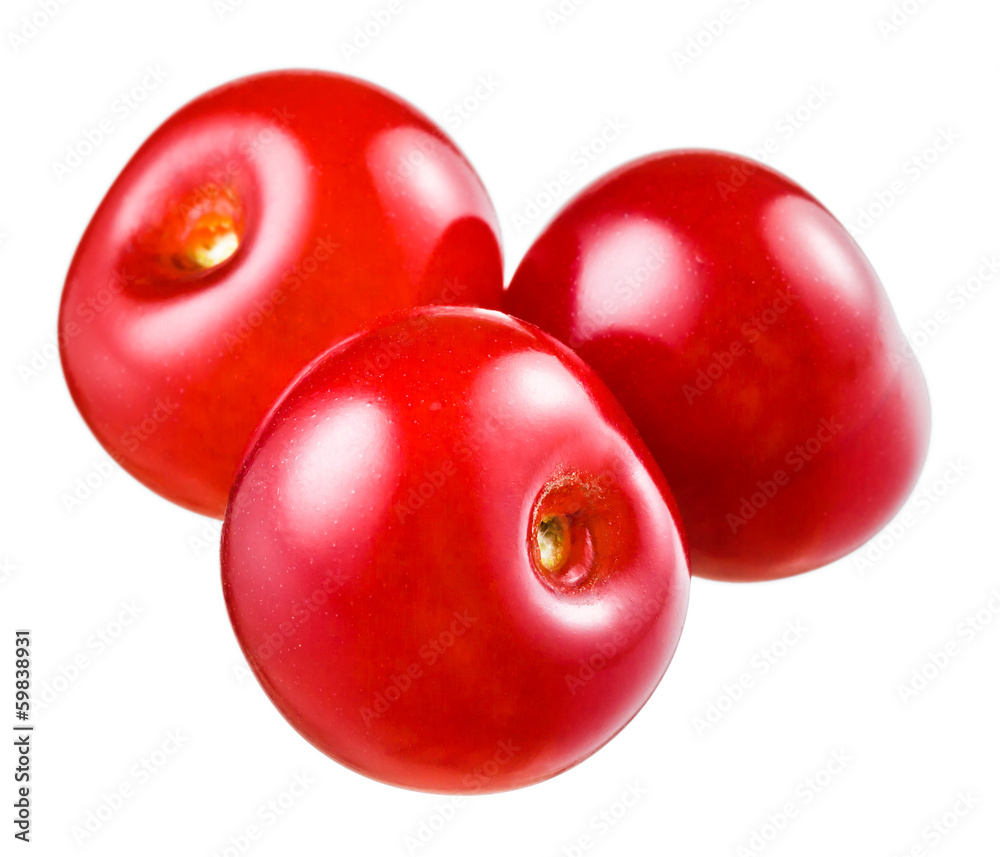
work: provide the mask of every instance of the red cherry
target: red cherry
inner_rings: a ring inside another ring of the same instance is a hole
[[[323,752],[359,772],[394,785],[439,792],[485,792],[516,788],[553,776],[589,756],[618,732],[647,700],[670,662],[686,615],[689,573],[668,487],[624,412],[592,371],[562,345],[536,329],[495,312],[465,309],[435,309],[395,315],[318,359],[288,391],[262,426],[233,490],[223,532],[222,563],[225,598],[239,643],[264,689],[290,723]]]
[[[464,157],[435,125],[404,102],[369,84],[330,73],[285,71],[245,78],[203,95],[169,118],[137,152],[110,189],[81,241],[65,284],[59,323],[62,360],[70,391],[85,420],[111,455],[146,485],[182,506],[220,517],[244,448],[255,426],[281,391],[314,356],[388,311],[433,303],[498,306],[503,282],[497,218],[482,184]]]
[[[893,517],[913,487],[925,457],[930,433],[927,387],[877,276],[858,246],[827,209],[798,185],[760,164],[724,152],[680,151],[655,155],[624,166],[584,191],[561,212],[526,255],[505,296],[505,310],[538,325],[572,346],[598,373],[623,404],[666,475],[680,507],[690,545],[693,574],[727,580],[761,580],[797,574],[836,560],[865,542]]]

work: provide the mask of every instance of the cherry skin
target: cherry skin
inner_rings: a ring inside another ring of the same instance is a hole
[[[73,400],[97,438],[119,463],[150,488],[187,508],[220,518],[242,454],[255,426],[282,390],[311,359],[385,312],[426,304],[499,305],[503,284],[498,222],[487,193],[467,160],[435,125],[409,105],[370,84],[335,74],[286,70],[238,80],[199,97],[168,119],[143,145],[114,182],[82,238],[66,280],[58,325],[62,362]]]
[[[289,722],[320,750],[352,769],[384,782],[413,789],[447,793],[493,792],[524,786],[555,775],[590,755],[619,731],[645,703],[669,664],[687,612],[689,570],[669,488],[626,415],[595,374],[565,347],[535,328],[486,309],[434,308],[393,315],[319,358],[284,395],[261,427],[234,486],[223,529],[222,570],[225,597],[235,634],[261,685]]]
[[[734,155],[706,150],[661,153],[626,165],[586,189],[557,216],[526,255],[505,295],[505,311],[538,325],[572,347],[595,369],[622,403],[657,459],[677,499],[689,543],[693,574],[723,580],[765,580],[793,575],[830,563],[860,546],[892,518],[912,489],[927,453],[930,420],[927,387],[875,272],[846,229],[807,191],[767,167]]]

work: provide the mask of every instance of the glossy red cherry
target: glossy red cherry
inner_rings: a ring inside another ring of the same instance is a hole
[[[574,354],[541,331],[493,311],[445,308],[396,315],[324,355],[291,387],[262,426],[234,487],[223,530],[222,563],[225,599],[237,637],[263,688],[292,725],[319,749],[358,772],[394,785],[438,792],[490,792],[519,787],[553,776],[587,757],[617,733],[644,704],[669,664],[685,617],[690,576],[668,488],[629,420],[606,388]]]
[[[242,452],[255,426],[277,396],[310,359],[387,311],[427,304],[498,305],[503,282],[497,218],[481,182],[464,157],[434,124],[401,100],[369,84],[333,74],[287,70],[239,80],[201,96],[171,117],[137,152],[110,189],[82,239],[66,281],[59,322],[63,367],[75,403],[100,442],[129,472],[162,495],[193,510],[221,517]]]
[[[847,231],[807,191],[770,169],[737,156],[707,151],[677,151],[651,156],[620,168],[581,193],[556,218],[525,257],[505,296],[506,311],[536,324],[570,345],[592,366],[621,401],[664,471],[680,508],[690,546],[693,574],[726,580],[759,580],[788,576],[822,566],[857,548],[890,520],[909,494],[924,461],[929,437],[929,404],[925,382],[875,272]]]

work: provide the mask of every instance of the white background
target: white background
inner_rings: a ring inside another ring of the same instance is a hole
[[[1000,72],[996,51],[1000,9],[993,0],[928,0],[892,34],[879,32],[892,1],[588,0],[562,22],[547,19],[545,3],[406,0],[386,30],[349,62],[342,45],[381,3],[249,0],[226,7],[208,0],[71,0],[16,53],[10,37],[41,2],[6,0],[0,13],[0,284],[0,391],[3,451],[0,516],[0,651],[4,721],[12,720],[13,628],[33,629],[35,694],[62,689],[34,721],[34,854],[219,854],[252,823],[267,829],[250,854],[402,855],[425,823],[438,828],[420,854],[545,857],[572,853],[580,835],[591,834],[590,855],[736,855],[763,831],[768,855],[905,855],[918,845],[935,857],[1000,854],[1000,614],[997,524],[997,275],[960,309],[948,298],[1000,250],[997,203]],[[868,569],[850,558],[796,579],[755,586],[694,581],[688,624],[674,662],[655,697],[621,735],[592,759],[554,780],[517,792],[468,800],[444,824],[434,815],[446,799],[386,787],[349,772],[318,753],[287,726],[246,671],[225,615],[217,567],[217,528],[153,495],[108,461],[74,410],[52,349],[61,284],[76,243],[101,197],[138,144],[177,107],[217,84],[255,71],[291,66],[347,71],[392,89],[444,124],[480,171],[501,215],[509,274],[554,209],[518,228],[513,218],[565,167],[577,171],[567,196],[610,168],[649,151],[698,145],[750,152],[771,137],[779,144],[769,159],[850,223],[898,178],[906,190],[860,237],[916,346],[932,390],[935,432],[920,490],[932,491],[953,460],[969,471],[933,499],[911,504],[912,520]],[[960,654],[914,698],[904,703],[898,687],[952,639]],[[53,166],[105,116],[113,119],[114,132],[60,181]],[[134,795],[79,849],[72,831],[125,783]],[[732,12],[722,34],[681,70],[675,54],[723,9]],[[628,128],[595,162],[578,172],[579,150],[611,119]],[[313,783],[270,827],[258,810],[286,790],[297,773]],[[636,783],[644,796],[603,835],[589,824]],[[788,621],[808,630],[764,675],[757,653],[780,642]],[[461,122],[448,110],[491,74],[499,88]],[[174,731],[184,745],[144,782],[133,773]],[[936,843],[925,830],[969,794],[976,807]],[[167,75],[132,111],[115,100],[142,83],[148,65]],[[911,161],[948,128],[960,138],[923,171]],[[813,86],[830,94],[796,130],[782,117],[805,103]],[[140,615],[102,652],[98,639],[132,601]],[[808,785],[838,750],[851,760],[818,794]],[[4,820],[13,797],[13,758],[7,752],[0,773]],[[80,478],[107,472],[86,501],[66,509]],[[754,684],[733,706],[717,702],[745,672]],[[798,812],[778,835],[764,825],[790,801]],[[963,621],[978,611],[993,621],[970,635]],[[697,728],[719,703],[729,710],[710,729]],[[4,855],[22,847],[3,821]],[[933,335],[922,331],[940,310],[948,314]],[[68,681],[79,654],[88,666]]]

